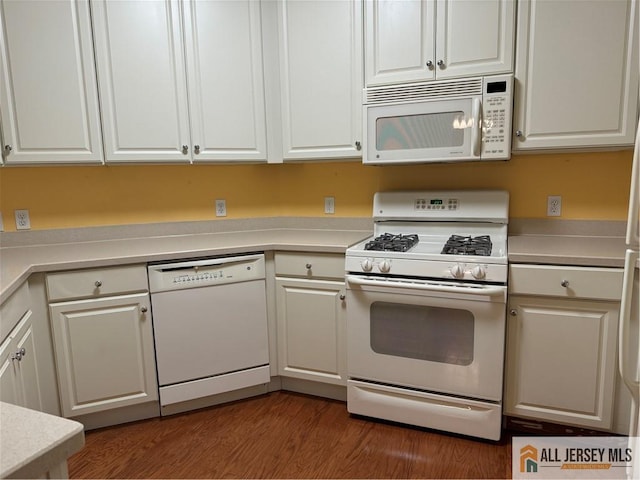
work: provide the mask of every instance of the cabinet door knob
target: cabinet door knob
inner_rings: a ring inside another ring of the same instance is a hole
[[[433,62],[430,60],[429,59],[426,63],[426,65],[430,70],[433,69]]]
[[[187,154],[188,152],[188,145],[182,145],[182,152],[183,154]]]
[[[517,310],[515,309],[511,309],[509,312],[510,315],[513,316],[517,316]]]
[[[7,145],[4,146],[4,149],[7,154],[9,154],[12,150],[12,146],[7,144]]]
[[[521,137],[523,136],[523,132],[520,130],[516,130],[515,134],[517,137]]]
[[[96,280],[94,284],[96,288],[100,288],[102,286],[102,282],[100,280]]]
[[[355,144],[356,150],[360,151],[362,147],[361,148],[361,143],[360,141],[356,141]]]
[[[194,152],[195,154],[199,154],[200,152],[200,146],[198,145],[194,145]]]
[[[312,268],[312,264],[311,263],[307,263],[305,266],[306,269],[309,270]]]
[[[346,296],[345,294],[340,294],[339,298],[341,299],[339,300],[345,300]]]
[[[561,286],[565,288],[568,288],[569,286],[569,281],[567,280],[562,280],[561,282]]]
[[[147,313],[148,309],[146,306],[141,306],[140,311],[143,313]]]
[[[438,60],[437,64],[441,69],[444,68],[445,64],[443,60]]]
[[[23,346],[23,348],[18,349],[12,357],[12,360],[16,360],[21,361],[24,356],[26,356],[26,350]]]

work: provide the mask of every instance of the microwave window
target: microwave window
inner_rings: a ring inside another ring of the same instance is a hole
[[[411,115],[377,118],[376,123],[376,147],[378,151],[460,147],[464,142],[464,129],[473,126],[473,119],[469,118],[461,111],[443,112],[428,114]]]

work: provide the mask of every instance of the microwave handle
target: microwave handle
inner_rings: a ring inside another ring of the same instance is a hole
[[[481,153],[482,127],[482,113],[481,102],[480,98],[475,97],[472,101],[472,116],[474,120],[471,142],[472,142],[472,156],[478,158],[479,158]]]

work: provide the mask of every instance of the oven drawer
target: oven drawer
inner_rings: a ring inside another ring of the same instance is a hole
[[[605,300],[621,300],[623,269],[615,268],[583,267],[526,265],[511,265],[509,273],[509,294],[520,294],[539,295],[568,298],[583,298]]]
[[[345,269],[345,258],[343,254],[320,253],[308,253],[276,252],[275,257],[275,267],[276,275],[283,276],[292,276],[308,278],[325,278],[344,279]]]
[[[108,295],[123,294],[146,291],[148,290],[147,272],[145,265],[134,265],[109,268],[91,269],[77,271],[48,274],[46,281],[49,300],[54,301],[66,299],[96,297]]]

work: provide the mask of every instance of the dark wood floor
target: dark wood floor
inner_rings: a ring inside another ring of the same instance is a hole
[[[69,478],[395,478],[511,478],[511,444],[508,436],[498,443],[439,433],[348,415],[345,403],[286,392],[275,392],[264,396],[184,414],[87,432],[85,449],[69,458]]]

